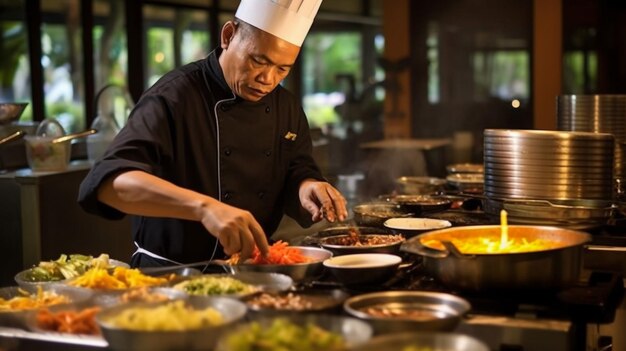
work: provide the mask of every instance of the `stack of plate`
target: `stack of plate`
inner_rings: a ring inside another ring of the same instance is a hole
[[[626,181],[626,95],[562,95],[557,98],[557,115],[558,129],[565,131],[574,131],[604,133],[609,133],[614,135],[615,139],[615,166],[614,171],[617,187],[618,195],[624,195],[621,185]]]
[[[487,199],[485,211],[496,216],[506,203],[523,203],[523,208],[509,216],[512,223],[534,223],[563,225],[563,221],[573,224],[584,224],[606,220],[606,209],[611,207],[614,194],[613,174],[614,154],[614,135],[603,133],[568,132],[529,130],[505,130],[487,129],[484,133],[484,194]],[[546,213],[558,214],[560,218],[546,217]]]
[[[626,95],[562,95],[557,98],[557,110],[558,126],[560,130],[605,133],[610,133],[614,135],[616,139],[626,141]]]

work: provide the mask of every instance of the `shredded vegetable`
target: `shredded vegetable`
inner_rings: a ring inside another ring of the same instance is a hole
[[[311,261],[312,259],[302,254],[302,253],[298,248],[290,247],[288,243],[280,240],[269,247],[269,252],[267,258],[263,257],[256,246],[254,250],[251,259],[251,263],[256,264],[293,264],[306,263]],[[239,254],[235,254],[227,261],[232,264],[239,264]]]
[[[62,254],[57,260],[49,261],[42,261],[36,266],[29,270],[25,278],[30,281],[36,282],[47,281],[56,281],[78,277],[89,269],[94,267],[103,268],[111,268],[111,263],[108,254],[102,254],[96,258],[87,255],[75,254],[70,255]]]
[[[38,287],[37,293],[31,294],[26,291],[21,290],[20,292],[22,296],[17,296],[10,299],[6,299],[0,298],[0,312],[26,310],[50,306],[58,304],[71,302],[71,300],[66,296],[58,294],[52,291],[43,291],[41,287]]]
[[[78,311],[60,311],[55,313],[51,312],[47,309],[41,309],[36,316],[37,326],[45,330],[59,332],[63,333],[80,334],[95,335],[99,334],[99,329],[95,320],[95,315],[102,309],[99,307],[91,307]]]
[[[123,289],[139,287],[160,285],[168,282],[167,278],[147,276],[143,274],[137,269],[131,269],[123,267],[116,267],[111,275],[108,270],[99,268],[93,268],[86,272],[81,276],[70,282],[69,284],[74,286],[98,289]]]

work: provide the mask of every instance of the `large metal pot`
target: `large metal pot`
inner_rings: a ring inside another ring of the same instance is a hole
[[[547,226],[530,226],[514,225],[509,227],[509,236],[522,235],[530,240],[535,239],[543,239],[559,242],[558,247],[548,250],[516,253],[484,254],[475,254],[469,255],[451,252],[447,249],[439,250],[424,246],[422,242],[431,239],[447,241],[451,238],[499,235],[501,227],[497,225],[457,227],[429,232],[406,241],[401,250],[422,255],[426,271],[447,286],[454,289],[475,291],[514,290],[558,290],[574,284],[579,280],[582,264],[583,244],[590,241],[590,235],[583,232]]]

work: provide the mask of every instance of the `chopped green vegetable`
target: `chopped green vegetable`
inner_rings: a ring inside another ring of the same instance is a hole
[[[257,322],[253,322],[227,337],[226,344],[226,349],[230,351],[290,351],[294,350],[303,351],[313,351],[322,350],[331,351],[346,350],[345,342],[342,336],[336,333],[331,332],[313,324],[309,323],[304,326],[299,326],[283,318],[276,318],[269,327],[263,327]]]
[[[182,282],[174,286],[175,289],[181,290],[192,295],[216,295],[247,294],[255,292],[259,289],[254,286],[250,285],[228,276],[213,276],[207,275]]]
[[[111,265],[108,254],[102,254],[95,258],[91,256],[76,254],[69,255],[63,254],[56,260],[52,261],[43,261],[29,271],[26,277],[29,281],[34,282],[57,281],[78,277],[91,268],[95,267],[106,268],[110,268]]]

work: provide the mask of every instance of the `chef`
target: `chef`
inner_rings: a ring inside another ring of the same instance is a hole
[[[267,236],[274,232],[284,213],[295,219],[304,227],[325,218],[330,221],[343,220],[347,217],[346,202],[342,195],[323,178],[311,155],[312,145],[307,120],[298,98],[279,85],[293,67],[304,39],[322,0],[241,0],[234,19],[223,26],[220,37],[220,46],[205,58],[169,72],[144,93],[130,115],[127,125],[122,129],[101,160],[94,165],[80,187],[79,202],[86,211],[111,219],[120,218],[127,214],[133,215],[133,238],[136,248],[131,261],[133,267],[185,264],[240,253],[243,259],[250,256],[256,245],[262,254],[268,253]]]

